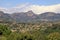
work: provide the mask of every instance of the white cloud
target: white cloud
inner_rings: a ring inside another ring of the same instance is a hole
[[[6,13],[7,11],[7,9],[5,8],[0,7],[0,11],[2,11]]]
[[[45,6],[34,5],[31,5],[31,6],[25,9],[25,10],[29,11],[27,10],[31,10],[35,13],[40,14],[46,12],[59,12],[60,14],[60,4],[55,5]]]
[[[40,14],[46,12],[55,12],[60,13],[60,4],[52,5],[47,6],[39,5],[31,5],[27,3],[27,4],[18,5],[18,6],[8,9],[2,8],[0,8],[0,10],[4,10],[3,11],[8,13],[19,12],[25,12],[31,10],[35,13],[38,14]]]

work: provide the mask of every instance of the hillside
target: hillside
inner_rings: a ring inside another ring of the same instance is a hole
[[[48,21],[59,21],[60,19],[60,14],[59,13],[49,12],[42,13],[38,15],[33,12],[34,11],[22,12],[13,13],[11,14],[2,12],[1,10],[0,12],[0,22],[13,22],[14,21],[18,23],[19,22],[20,23],[21,22],[28,23],[26,22],[31,22],[35,23],[35,22]]]

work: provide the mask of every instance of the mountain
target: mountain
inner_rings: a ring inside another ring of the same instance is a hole
[[[46,12],[41,14],[40,13],[39,18],[43,21],[56,21],[60,20],[60,14],[58,13],[50,12]]]
[[[27,22],[31,21],[36,18],[38,18],[36,17],[38,16],[31,11],[27,11],[29,12],[25,12],[15,13],[11,14],[11,17],[18,22]]]
[[[47,21],[59,21],[60,19],[60,13],[48,12],[43,13],[38,15],[34,13],[34,12],[30,10],[31,11],[25,12],[19,12],[10,14],[6,13],[5,13],[2,11],[0,11],[0,22],[11,22],[15,21],[19,23],[22,22],[26,23],[29,22],[34,22],[32,23],[36,22]]]
[[[10,22],[14,19],[10,16],[10,14],[5,13],[2,11],[0,11],[0,22]]]

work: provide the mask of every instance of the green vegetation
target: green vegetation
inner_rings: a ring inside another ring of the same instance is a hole
[[[60,23],[56,22],[58,23],[46,22],[42,22],[44,23],[34,23],[36,24],[32,23],[18,23],[20,24],[16,23],[0,23],[0,40],[60,40]]]

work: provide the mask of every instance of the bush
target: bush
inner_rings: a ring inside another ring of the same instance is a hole
[[[3,25],[0,24],[0,35],[8,35],[12,32],[11,31],[8,27],[9,26]]]
[[[60,40],[60,33],[58,32],[53,32],[55,33],[50,33],[48,36],[48,40]]]

